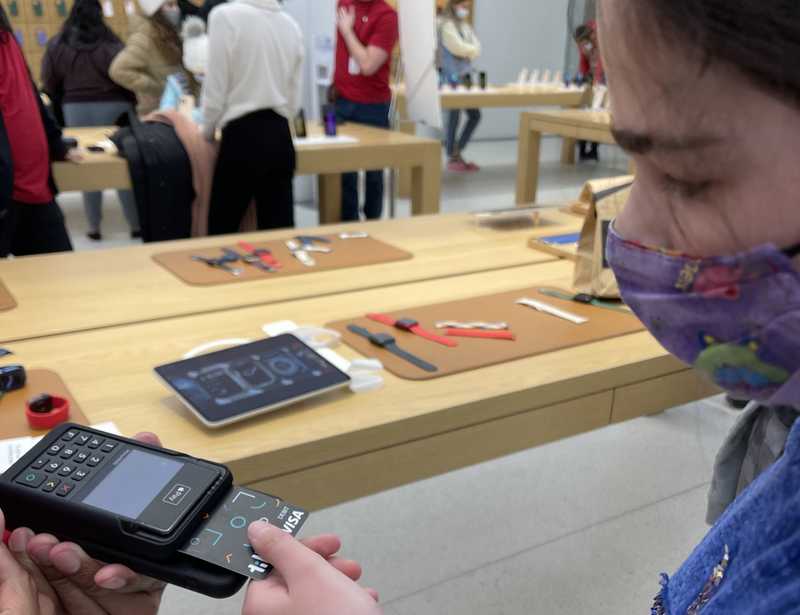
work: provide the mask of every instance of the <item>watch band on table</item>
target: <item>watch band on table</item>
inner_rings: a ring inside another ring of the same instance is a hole
[[[409,332],[429,341],[448,347],[453,348],[458,346],[457,342],[429,331],[421,327],[417,321],[409,318],[399,319],[395,319],[387,315],[375,313],[366,314],[367,318],[376,322],[399,329],[403,331]]]
[[[430,373],[439,372],[438,367],[404,350],[397,345],[395,338],[387,334],[375,334],[364,328],[356,325],[350,325],[347,327],[350,332],[365,338],[371,343],[376,346],[384,349],[418,368]]]
[[[509,331],[487,330],[481,330],[450,328],[445,331],[445,335],[455,337],[499,340],[514,341],[516,340],[516,335]]]
[[[42,394],[30,400],[26,404],[26,417],[31,428],[39,430],[51,429],[69,420],[70,410],[70,403],[68,399],[47,394]]]
[[[263,248],[259,249],[255,248],[252,244],[241,240],[238,245],[244,250],[254,256],[258,257],[261,261],[263,263],[271,268],[278,269],[282,268],[282,264],[275,258],[271,251]]]
[[[540,288],[536,290],[542,294],[549,297],[596,307],[628,314],[632,314],[623,303],[618,304],[611,301],[607,301],[599,299],[591,295],[583,293],[573,294],[553,289],[544,288]]]

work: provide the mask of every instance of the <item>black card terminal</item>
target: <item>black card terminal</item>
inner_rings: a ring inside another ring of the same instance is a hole
[[[73,424],[64,424],[55,429],[0,477],[0,502],[10,528],[27,527],[38,533],[47,532],[82,545],[90,555],[109,562],[125,564],[140,573],[214,597],[227,597],[235,593],[246,580],[244,576],[179,552],[197,528],[233,489],[232,475],[225,466]]]

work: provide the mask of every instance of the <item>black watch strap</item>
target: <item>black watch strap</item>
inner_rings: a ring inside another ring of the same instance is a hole
[[[393,345],[386,346],[385,349],[400,358],[427,372],[433,373],[438,372],[438,368],[434,365],[425,361],[422,359],[402,349],[396,344],[391,344]]]
[[[402,349],[396,343],[380,347],[411,364],[427,372],[432,373],[439,372],[438,367]],[[372,342],[373,334],[365,328],[354,325],[349,325],[348,330],[355,334],[365,338]]]

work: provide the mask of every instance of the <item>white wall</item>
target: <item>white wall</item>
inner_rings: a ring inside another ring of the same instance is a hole
[[[548,68],[559,71],[563,68],[567,37],[567,0],[476,0],[475,28],[483,48],[483,56],[475,62],[477,68],[488,72],[490,83],[503,84],[515,81],[521,68]],[[506,109],[496,110],[484,110],[484,121],[478,131],[476,138],[491,139],[517,137],[519,113]]]

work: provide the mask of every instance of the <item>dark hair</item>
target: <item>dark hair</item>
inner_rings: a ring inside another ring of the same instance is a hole
[[[121,43],[120,39],[116,35],[107,25],[104,20],[101,6],[99,0],[76,0],[61,30],[61,42],[71,46],[88,45],[103,41]]]
[[[592,31],[588,25],[584,24],[577,27],[574,33],[574,37],[576,41],[580,43],[580,42],[591,39]]]
[[[171,64],[182,65],[182,57],[183,51],[182,40],[179,33],[176,29],[163,15],[160,10],[148,18],[155,30],[156,36],[155,42],[158,49],[170,65]]]
[[[5,38],[3,35],[11,34],[12,30],[11,25],[4,8],[2,3],[0,3],[0,42],[5,42],[1,39]]]
[[[156,38],[155,43],[160,52],[168,63],[181,66],[186,74],[188,80],[190,92],[197,97],[201,90],[200,85],[192,73],[183,65],[183,41],[180,34],[159,10],[158,12],[148,18],[155,29]]]
[[[641,20],[646,16],[651,23],[670,41],[678,38],[702,53],[705,66],[716,60],[733,64],[758,85],[796,104],[800,104],[800,6],[797,0],[634,0],[628,3]]]

